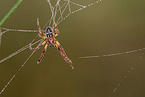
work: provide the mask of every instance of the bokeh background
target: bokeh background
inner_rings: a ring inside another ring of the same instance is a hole
[[[69,66],[63,59],[59,53],[55,48],[48,48],[44,58],[38,66],[36,63],[43,49],[38,50],[30,59],[16,77],[10,84],[6,89],[0,96],[3,97],[145,97],[145,74],[145,60],[144,51],[123,55],[107,57],[84,59],[77,58],[79,57],[93,55],[100,55],[112,53],[123,52],[141,48],[145,47],[145,0],[103,0],[98,4],[87,8],[72,15],[62,22],[58,26],[61,33],[57,38],[64,48],[66,52],[69,57],[73,62],[75,66],[75,70],[71,70]],[[43,27],[48,19],[51,17],[51,14],[48,3],[44,0],[24,0],[24,1],[4,24],[3,27],[9,28],[20,29],[37,29],[36,18],[39,17],[40,19],[40,25]],[[2,44],[0,50],[0,60],[6,57],[17,50],[23,47],[32,41],[38,33],[9,32],[3,34],[2,40]],[[0,64],[0,91],[32,52],[28,49],[4,62]],[[0,0],[0,21],[17,1],[18,0]],[[96,0],[72,0],[72,1],[82,5],[86,5]],[[113,90],[116,88],[118,88],[114,94]],[[129,72],[132,67],[134,68],[129,74]],[[127,76],[126,80],[123,76]],[[117,86],[121,83],[121,86]]]

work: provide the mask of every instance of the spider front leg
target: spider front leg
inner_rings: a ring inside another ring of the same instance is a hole
[[[45,53],[48,46],[48,42],[45,46],[43,51],[38,61],[37,62],[38,65],[41,61]]]
[[[33,51],[36,50],[40,49],[40,47],[42,47],[46,42],[45,40],[43,43],[38,46],[39,47],[33,48],[31,46],[31,42],[29,48],[29,49]]]
[[[73,64],[72,66],[72,61],[68,58],[63,48],[60,43],[56,40],[55,42],[55,46],[56,46],[61,55],[64,59],[72,68],[73,70],[74,68]]]
[[[46,35],[47,34],[42,33],[39,23],[39,18],[37,18],[37,25],[39,30],[39,34],[38,32],[39,37],[43,38],[47,38]],[[45,36],[42,36],[43,35]]]
[[[60,32],[59,31],[56,23],[54,19],[55,30],[54,28],[54,37],[56,37]]]

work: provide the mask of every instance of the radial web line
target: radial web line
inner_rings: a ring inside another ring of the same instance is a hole
[[[8,30],[4,31],[0,34],[3,34],[9,31],[6,31]]]
[[[50,0],[48,0],[49,5],[51,10],[52,16],[53,17],[54,16],[53,13],[54,8],[51,4]]]
[[[3,28],[3,27],[0,29],[13,32],[39,32],[39,30],[25,30],[15,29]],[[44,29],[43,31],[45,31]]]
[[[65,12],[65,10],[67,9],[67,6],[69,8],[69,14],[67,15],[64,18],[59,17],[57,21],[57,24],[58,24],[63,21],[62,20],[66,19],[71,14],[71,9],[70,9],[70,2],[68,1],[68,3],[66,3],[65,7],[62,12],[61,15]],[[59,22],[59,20],[61,21]],[[60,19],[61,19],[61,20]]]
[[[60,0],[58,0],[57,4],[56,2],[56,7],[54,8],[52,13],[54,16],[53,17],[53,21],[55,20],[58,10],[57,10]],[[54,29],[54,22],[53,22],[52,26]]]
[[[2,35],[7,32],[9,31],[7,30],[6,30],[2,32],[2,27],[0,27],[0,47],[1,47]]]
[[[8,81],[8,83],[5,85],[4,88],[0,91],[0,94],[2,94],[11,82],[16,76],[24,66],[30,58],[31,58],[35,51],[34,51],[30,54],[30,56],[25,60],[25,62],[21,65],[21,67],[16,71],[16,73],[12,76],[12,78]],[[22,49],[20,49],[20,51],[18,50],[18,53],[22,52],[23,50],[27,49],[29,47],[27,44],[26,47],[24,47]],[[44,39],[41,39],[34,43],[33,43],[33,45],[40,41]],[[17,53],[14,53],[10,55],[14,56],[15,54],[17,54]],[[35,40],[34,38],[31,43]],[[8,57],[8,60],[11,56],[10,57]],[[38,45],[39,46],[41,42]],[[28,47],[27,46],[28,46]],[[22,51],[21,50],[22,50]],[[14,54],[14,55],[13,55]]]
[[[60,15],[61,15],[57,21],[59,21],[59,19],[63,19],[63,14],[61,10],[66,4],[66,1],[60,8],[60,3],[59,5],[59,9]]]
[[[16,76],[19,72],[24,66],[34,53],[35,52],[34,50],[31,54],[21,66],[12,77],[4,87],[0,92],[1,95],[5,90],[7,87]]]
[[[0,63],[1,63],[9,59],[14,56],[27,49],[28,47],[29,49],[30,44],[30,43],[20,49],[18,50],[6,57],[1,60],[0,59]],[[43,40],[41,39],[32,44],[30,45],[34,45]]]
[[[68,0],[68,2],[69,12],[71,13],[70,1],[71,0]]]
[[[52,19],[52,15],[51,17],[48,21],[44,26],[42,30],[45,28],[46,28],[47,24],[49,24],[50,26]]]
[[[60,16],[63,20],[63,18],[62,14],[61,9],[64,5],[66,2],[62,5],[62,6],[61,8],[59,3],[58,7],[59,5],[59,11],[61,16]]]
[[[122,86],[123,82],[126,80],[129,75],[133,70],[133,67],[135,66],[131,66],[129,70],[125,73],[124,74],[124,75],[120,81],[117,85],[113,90],[111,96],[108,97],[110,97],[116,93],[118,89]]]
[[[57,12],[57,8],[59,4],[60,0],[57,0],[57,2],[55,6],[56,7],[53,7],[50,1],[51,0],[46,1],[48,2],[51,10],[53,20],[55,20],[55,19]],[[54,11],[55,9],[55,13]]]
[[[138,49],[130,51],[117,53],[108,54],[97,56],[90,56],[78,57],[81,58],[93,58],[106,57],[115,56],[127,54],[134,53],[140,51],[145,50],[145,48],[140,48],[142,49]]]
[[[61,18],[61,20],[65,19],[61,17],[67,8],[68,4],[69,3],[65,3],[65,6],[62,12],[60,17],[59,17],[57,21],[57,25],[60,24],[58,23]],[[59,10],[60,10],[60,9],[59,8]]]
[[[55,21],[55,18],[57,14],[58,10],[57,10],[60,4],[59,5],[60,0],[58,0],[58,1],[56,5],[54,17],[53,17]],[[54,11],[53,12],[54,14]]]
[[[136,65],[138,64],[134,64],[132,65],[131,65],[129,70],[125,73],[124,74],[124,75],[120,81],[117,85],[113,90],[111,96],[108,97],[110,97],[114,95],[115,95],[115,94],[120,87],[121,87],[123,83],[127,78],[129,75],[134,69],[133,69],[135,65]],[[144,57],[144,53],[141,53],[143,54],[139,56],[139,60],[143,59],[142,58],[143,55]]]
[[[57,5],[60,0],[58,1],[57,2],[55,6],[53,7],[51,4],[50,0],[46,1],[48,2],[51,10],[52,16],[51,17],[44,26],[43,29],[47,26],[48,23],[50,27],[51,23],[53,18],[54,19],[53,15],[54,17],[54,13],[53,12]],[[57,11],[56,10],[56,12],[57,12]]]

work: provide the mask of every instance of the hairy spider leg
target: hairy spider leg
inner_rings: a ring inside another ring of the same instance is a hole
[[[37,25],[39,30],[39,34],[38,32],[39,37],[43,38],[47,38],[46,35],[47,34],[42,33],[39,23],[39,18],[37,18]],[[45,36],[42,36],[43,35]]]
[[[45,46],[43,51],[38,61],[37,62],[38,65],[41,61],[45,53],[48,46],[48,42]]]
[[[31,49],[29,50],[33,50],[32,51],[40,49],[40,47],[41,47],[47,42],[45,41],[37,47],[36,48],[32,48],[31,43],[30,44],[29,48]]]
[[[60,43],[56,40],[55,42],[55,46],[56,46],[61,55],[64,59],[72,68],[73,70],[74,68],[73,64],[72,66],[72,61],[68,58],[63,48]]]
[[[54,37],[56,37],[60,32],[59,31],[56,23],[54,19],[55,28],[54,31]]]

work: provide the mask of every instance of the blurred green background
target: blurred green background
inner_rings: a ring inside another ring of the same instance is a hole
[[[48,48],[45,56],[42,61],[39,65],[36,64],[39,57],[43,49],[43,47],[35,53],[25,65],[15,78],[6,89],[0,97],[110,97],[145,97],[145,92],[144,94],[145,86],[145,59],[144,61],[145,56],[143,56],[144,51],[123,55],[108,57],[85,59],[79,59],[78,57],[93,55],[100,55],[128,51],[145,47],[145,0],[103,0],[99,4],[89,7],[70,16],[68,18],[58,25],[58,27],[61,33],[57,38],[64,48],[66,52],[69,57],[73,62],[75,66],[75,70],[71,70],[69,66],[63,59],[59,53],[55,48]],[[8,20],[4,23],[3,27],[9,28],[20,29],[37,29],[36,18],[39,17],[40,21],[40,25],[43,27],[47,21],[51,16],[51,14],[48,3],[44,0],[25,0],[16,10]],[[23,47],[32,41],[38,33],[9,32],[3,34],[2,40],[2,44],[0,50],[0,60],[6,57],[17,50]],[[28,49],[4,62],[0,64],[0,91],[28,57],[32,52]],[[6,13],[10,10],[17,1],[18,0],[0,0],[0,20],[4,17]],[[86,5],[96,0],[70,0],[79,4]],[[128,72],[133,65],[133,69],[129,74]],[[112,91],[117,87],[117,89],[115,93]],[[122,78],[127,75],[127,80]],[[118,87],[118,85],[121,81],[121,86]],[[125,80],[122,83],[121,80]],[[142,56],[141,59],[138,57]]]

